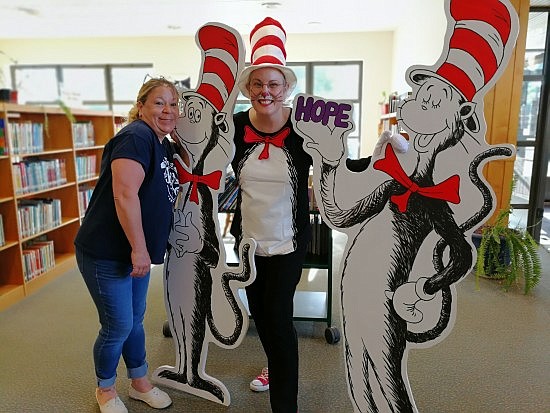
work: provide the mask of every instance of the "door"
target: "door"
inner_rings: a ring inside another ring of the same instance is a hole
[[[549,61],[550,53],[548,53],[550,32],[548,30],[550,7],[531,7],[529,16],[520,115],[517,137],[517,154],[514,166],[514,185],[511,202],[514,209],[510,222],[511,226],[527,228],[534,238],[542,243],[550,243],[550,225],[544,225],[544,207],[546,201],[550,202],[550,180],[548,164],[550,147],[549,137],[550,129],[550,118],[547,114],[549,105]]]

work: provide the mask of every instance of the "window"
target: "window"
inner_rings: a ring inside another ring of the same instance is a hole
[[[514,208],[510,220],[510,225],[514,227],[527,228],[535,238],[541,240],[548,235],[541,232],[542,212],[542,203],[550,198],[548,193],[550,178],[547,174],[550,169],[544,162],[545,152],[549,149],[545,141],[544,123],[546,109],[545,92],[548,87],[548,70],[545,66],[547,61],[549,12],[548,7],[531,7],[528,20],[520,112],[517,134],[517,152],[514,164],[514,185],[512,193],[511,204]],[[539,190],[541,186],[545,187],[546,191]]]
[[[18,90],[18,99],[19,103],[45,102],[50,101],[55,101],[59,95],[56,67],[30,67],[26,68],[16,67],[12,67],[13,74],[11,78],[15,79],[16,90]]]
[[[11,67],[14,86],[18,91],[18,97],[19,103],[28,104],[54,105],[60,99],[70,106],[77,105],[96,110],[111,110],[123,114],[127,113],[133,104],[138,90],[147,74],[152,71],[153,64],[129,64],[127,65],[15,65]]]
[[[294,71],[297,77],[297,86],[288,100],[292,101],[297,93],[306,93],[337,101],[347,101],[353,103],[353,119],[355,128],[348,137],[348,156],[355,159],[359,157],[360,151],[360,133],[362,73],[362,62],[356,61],[348,62],[321,62],[299,63],[287,63]],[[245,110],[251,106],[249,101],[240,93],[234,112]]]
[[[517,154],[514,169],[515,186],[513,191],[512,202],[517,209],[527,208],[529,201],[536,136],[543,77],[543,68],[548,17],[548,13],[542,12],[530,12],[527,33],[525,60],[519,122],[517,134]]]
[[[131,108],[138,90],[145,78],[152,70],[153,64],[124,64],[119,65],[15,65],[11,67],[14,88],[18,90],[19,103],[38,105],[56,105],[58,100],[62,100],[70,106],[81,105],[86,108],[97,110],[112,110],[117,113],[124,114]],[[353,118],[355,128],[348,137],[348,150],[350,158],[358,158],[360,153],[362,66],[360,61],[328,62],[287,63],[295,71],[297,78],[297,86],[289,98],[290,102],[297,93],[307,93],[338,101],[349,101],[354,105]],[[250,102],[240,93],[235,108],[235,113],[250,108]]]

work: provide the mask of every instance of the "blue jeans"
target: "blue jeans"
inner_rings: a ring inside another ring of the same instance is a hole
[[[76,257],[78,266],[98,312],[101,328],[93,348],[94,363],[98,387],[109,387],[115,383],[117,366],[122,355],[126,365],[128,378],[132,379],[146,376],[148,369],[148,365],[146,361],[145,340],[143,321],[146,308],[146,299],[150,277],[150,273],[143,277],[133,277],[129,275],[132,269],[131,264],[110,260],[94,259],[76,248]]]

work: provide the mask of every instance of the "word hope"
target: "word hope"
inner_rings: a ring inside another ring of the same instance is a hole
[[[309,97],[305,100],[304,96],[299,96],[294,106],[295,116],[295,120],[299,121],[302,117],[305,122],[311,121],[315,123],[321,123],[326,126],[331,116],[334,116],[334,126],[344,128],[348,126],[346,120],[349,119],[349,112],[352,107],[350,104],[342,103],[338,103],[331,101],[326,102],[320,99],[315,101],[313,97]]]

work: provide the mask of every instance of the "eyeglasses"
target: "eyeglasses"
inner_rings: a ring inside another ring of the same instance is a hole
[[[266,83],[262,83],[258,81],[255,81],[250,84],[250,88],[253,93],[255,94],[259,94],[263,89],[266,85],[271,95],[276,95],[280,93],[285,84],[286,83],[281,83],[277,81],[270,81]]]

